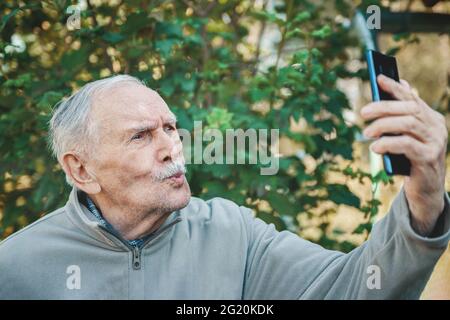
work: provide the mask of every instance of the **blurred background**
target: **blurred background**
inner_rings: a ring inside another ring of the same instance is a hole
[[[179,127],[192,131],[194,121],[203,121],[207,128],[280,129],[280,141],[271,150],[279,150],[280,170],[276,176],[261,176],[259,165],[189,165],[187,177],[194,196],[205,198],[220,196],[252,208],[257,216],[283,230],[287,229],[328,248],[348,252],[366,240],[373,224],[387,212],[402,183],[402,177],[389,178],[382,169],[380,157],[369,152],[369,143],[360,135],[364,124],[359,116],[359,109],[372,100],[364,54],[367,47],[397,56],[400,77],[407,80],[430,106],[447,116],[449,108],[450,48],[450,1],[428,0],[380,1],[229,0],[127,1],[116,0],[54,1],[23,1],[3,0],[0,7],[0,240],[64,204],[70,191],[61,169],[47,148],[47,126],[54,104],[90,81],[122,73],[130,74],[143,80],[150,87],[158,91],[179,119]],[[374,29],[366,21],[379,17],[379,28]],[[366,12],[371,4],[378,10]]]

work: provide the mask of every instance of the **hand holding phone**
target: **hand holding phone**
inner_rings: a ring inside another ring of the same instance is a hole
[[[366,56],[372,92],[373,101],[390,100],[396,100],[389,94],[381,89],[377,82],[377,75],[382,74],[399,82],[399,76],[395,57],[385,55],[373,50],[368,50]],[[383,162],[386,173],[391,176],[394,175],[410,175],[411,164],[408,158],[402,154],[393,154],[387,153],[383,155]],[[398,135],[393,133],[385,134],[386,135]]]

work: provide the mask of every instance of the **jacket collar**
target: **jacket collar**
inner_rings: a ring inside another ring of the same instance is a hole
[[[73,187],[65,207],[68,216],[72,223],[88,235],[99,241],[99,245],[112,249],[123,249],[130,250],[133,248],[119,235],[108,232],[88,209],[84,206],[80,200],[83,192],[75,187]],[[143,249],[149,246],[158,239],[163,238],[167,235],[174,225],[182,220],[180,209],[170,214],[159,228],[152,233],[153,237],[144,243]]]

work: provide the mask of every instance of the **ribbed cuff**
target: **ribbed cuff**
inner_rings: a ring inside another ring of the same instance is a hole
[[[437,220],[437,224],[442,224],[434,226],[436,231],[438,227],[442,231],[433,237],[425,237],[420,235],[412,228],[411,221],[411,212],[410,212],[404,188],[402,187],[400,192],[393,204],[393,213],[401,231],[406,237],[412,240],[423,242],[424,245],[435,248],[445,248],[450,240],[450,199],[446,191],[443,196],[444,198],[444,208],[440,218]]]

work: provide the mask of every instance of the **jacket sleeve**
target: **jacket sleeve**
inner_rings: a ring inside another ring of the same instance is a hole
[[[410,224],[410,213],[403,187],[394,200],[388,214],[374,225],[370,239],[354,250],[346,254],[325,249],[320,246],[307,241],[288,231],[277,232],[274,227],[252,216],[249,209],[241,207],[247,222],[249,240],[243,297],[245,299],[418,299],[436,262],[444,251],[450,238],[450,198],[445,194],[445,204],[442,220],[444,225],[442,233],[433,238],[422,237],[413,230]]]

